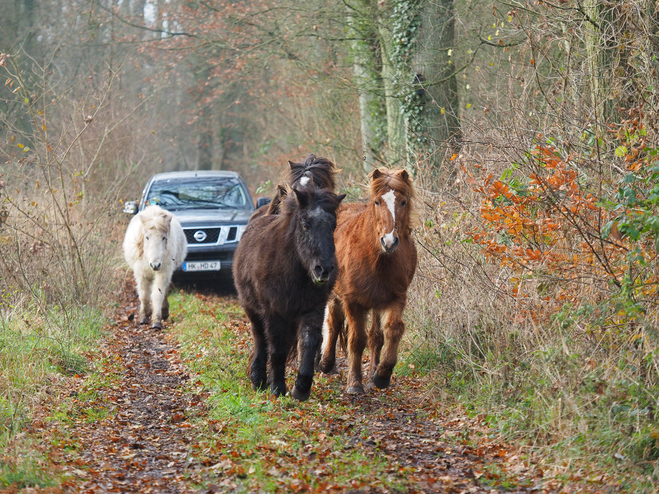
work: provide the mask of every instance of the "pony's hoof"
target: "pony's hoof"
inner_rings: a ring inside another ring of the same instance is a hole
[[[363,386],[359,385],[354,385],[347,388],[347,393],[353,395],[362,395],[364,394],[364,390]]]
[[[296,386],[295,385],[291,391],[291,396],[297,400],[302,402],[307,400],[309,397],[311,392],[310,388],[306,393],[300,392]]]
[[[268,388],[268,384],[267,380],[254,379],[256,380],[252,380],[252,387],[254,391],[258,392],[262,392],[267,390]]]
[[[330,363],[325,362],[321,359],[319,366],[320,371],[324,373],[325,374],[331,374],[336,373],[335,364],[333,361],[330,365]]]
[[[323,364],[322,361],[318,367],[323,374],[335,374],[339,371],[336,370],[336,365],[332,364],[331,366],[326,364]]]
[[[383,378],[380,377],[377,372],[373,375],[373,382],[377,388],[382,389],[383,389],[387,388],[390,384],[391,377]]]
[[[147,317],[143,317],[140,321],[140,325],[144,325],[149,324],[149,318]]]
[[[151,328],[154,329],[162,329],[162,323],[158,321],[151,323]]]
[[[281,397],[286,395],[287,390],[285,386],[271,386],[271,393],[277,398]]]

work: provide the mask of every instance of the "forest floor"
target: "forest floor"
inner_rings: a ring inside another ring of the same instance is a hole
[[[534,457],[501,441],[480,418],[436,399],[429,375],[422,375],[402,358],[389,388],[382,391],[370,387],[362,397],[345,394],[345,359],[339,358],[339,373],[329,376],[317,375],[309,401],[300,404],[288,397],[276,400],[267,393],[252,392],[245,372],[251,345],[248,323],[233,295],[181,292],[170,295],[172,317],[161,332],[136,323],[138,303],[131,283],[127,283],[108,335],[100,349],[89,356],[93,361],[88,375],[71,377],[56,394],[57,398],[41,404],[25,433],[33,436],[48,465],[42,466],[58,480],[50,487],[11,487],[0,492],[138,492],[142,493],[215,492],[344,492],[359,493],[616,492],[615,482],[600,473],[564,478],[547,475]]]

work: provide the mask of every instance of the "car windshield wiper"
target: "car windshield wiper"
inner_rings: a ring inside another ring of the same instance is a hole
[[[193,200],[195,201],[189,201],[182,206],[189,208],[193,208],[198,207],[203,205],[206,206],[211,206],[214,208],[218,208],[227,207],[231,208],[236,206],[227,204],[214,201]]]

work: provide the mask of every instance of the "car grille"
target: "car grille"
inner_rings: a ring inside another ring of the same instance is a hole
[[[221,251],[219,252],[188,252],[186,257],[186,261],[196,261],[215,260],[219,260],[225,262],[232,261],[234,253],[233,251]]]
[[[188,244],[204,244],[217,243],[220,234],[221,228],[198,228],[193,229],[185,229],[184,231]],[[195,232],[202,231],[206,233],[206,238],[199,242],[195,237]]]

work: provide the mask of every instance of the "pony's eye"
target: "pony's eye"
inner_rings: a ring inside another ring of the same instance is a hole
[[[162,237],[163,242],[165,242],[167,239],[167,237],[165,236]]]
[[[401,207],[404,207],[406,205],[406,201],[404,199],[401,203]]]
[[[303,222],[302,225],[302,227],[305,231],[309,229],[310,227],[309,223],[305,222]]]
[[[378,200],[376,200],[375,203],[376,206],[379,206],[380,204]]]
[[[144,237],[147,239],[145,240],[149,240],[149,237],[148,236]]]

